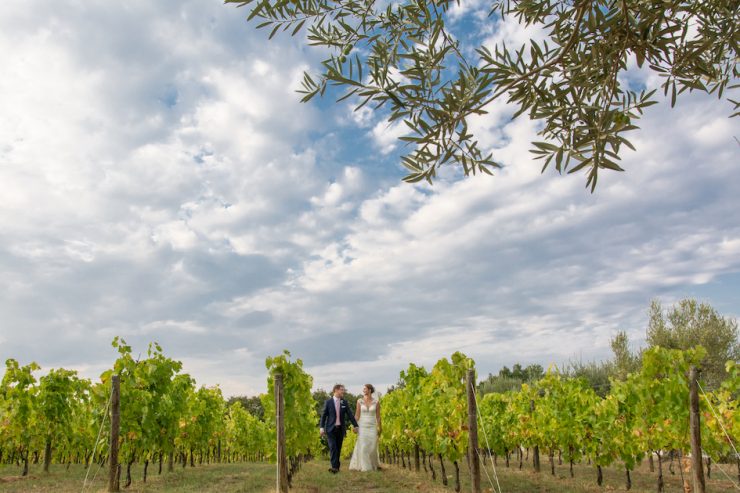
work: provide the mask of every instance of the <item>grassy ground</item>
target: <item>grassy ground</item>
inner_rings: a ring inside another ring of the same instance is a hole
[[[543,456],[542,469],[538,475],[526,463],[521,471],[513,462],[508,470],[500,461],[496,469],[501,491],[512,493],[561,493],[602,493],[606,491],[625,491],[625,474],[623,469],[612,467],[603,469],[603,485],[598,487],[596,467],[583,464],[574,466],[574,478],[570,477],[568,465],[556,466],[555,475],[551,475],[549,461]],[[631,473],[632,485],[631,492],[640,493],[652,493],[657,491],[657,473],[650,473],[648,463],[644,462],[639,468]],[[725,478],[715,465],[712,472],[712,479],[707,481],[707,493],[726,493],[735,489],[732,483]],[[684,493],[683,482],[677,463],[672,475],[664,463],[664,488],[666,493]],[[486,468],[487,474],[482,471],[482,484],[484,491],[495,492],[491,485],[496,483],[493,469],[489,461]],[[466,466],[461,468],[462,491],[469,491],[468,471]],[[722,468],[734,479],[732,466],[723,465]],[[691,478],[685,474],[684,478],[691,483]],[[435,462],[435,468],[439,473],[439,466]],[[448,476],[451,468],[447,466]],[[453,486],[451,477],[449,486]]]
[[[131,468],[134,481],[128,492],[161,492],[266,493],[274,491],[274,466],[269,464],[214,464],[182,469],[177,467],[174,473],[156,475],[157,468],[151,466],[147,484],[141,482],[142,466]],[[438,480],[434,484],[428,474],[411,472],[394,466],[385,466],[382,471],[367,473],[344,471],[337,475],[329,474],[327,461],[317,460],[305,465],[295,478],[293,491],[299,493],[404,493],[409,492],[438,493],[454,491],[454,470],[451,464],[447,466],[450,487],[443,487]],[[507,470],[501,463],[497,469],[501,490],[508,493],[585,493],[610,491],[624,491],[624,472],[616,468],[604,468],[604,482],[602,487],[597,486],[595,468],[585,465],[575,465],[575,478],[570,478],[567,466],[557,466],[555,477],[549,473],[549,464],[545,457],[542,473],[536,474],[526,466],[521,471],[514,467]],[[51,474],[44,474],[38,466],[33,466],[28,478],[18,478],[20,469],[12,466],[0,466],[0,492],[77,492],[82,492],[85,471],[83,467],[72,465],[68,470],[63,466],[52,466]],[[632,474],[632,493],[646,493],[656,491],[657,474],[649,472],[646,463]],[[708,493],[723,493],[737,490],[714,465],[712,479],[707,481]],[[673,476],[665,467],[664,472],[666,493],[683,493],[681,478],[677,466]],[[102,468],[92,483],[84,492],[106,492],[107,470]],[[466,467],[460,467],[464,493],[469,490]],[[488,478],[483,474],[484,491],[492,492]],[[735,480],[736,471],[730,466],[721,466]],[[489,463],[487,470],[489,475],[494,474]],[[439,474],[439,465],[434,465]]]
[[[121,477],[121,491],[132,492],[178,492],[186,493],[207,492],[230,493],[234,492],[251,493],[265,493],[273,482],[274,474],[274,466],[270,464],[241,464],[214,464],[183,468],[177,466],[172,473],[163,472],[161,476],[157,474],[157,467],[150,465],[147,483],[142,482],[143,466],[132,466],[132,486],[126,489],[123,488],[125,473]],[[32,466],[28,478],[18,478],[20,468],[5,466],[0,467],[0,492],[87,493],[107,492],[107,467],[102,467],[93,481],[95,469],[91,470],[86,487],[83,492],[83,487],[86,471],[83,466],[73,465],[69,467],[52,465],[50,474],[43,473],[40,466]]]

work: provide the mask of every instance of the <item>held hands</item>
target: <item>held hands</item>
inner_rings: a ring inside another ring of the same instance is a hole
[[[355,434],[359,433],[359,427],[354,427],[353,429],[354,433],[357,433]]]

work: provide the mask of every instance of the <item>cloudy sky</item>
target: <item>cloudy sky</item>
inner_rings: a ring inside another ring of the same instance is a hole
[[[450,171],[432,187],[401,184],[396,128],[388,128],[381,115],[324,100],[302,105],[295,91],[304,69],[316,67],[322,55],[297,37],[271,41],[245,22],[247,11],[212,0],[107,1],[99,0],[4,0],[0,6],[0,189],[0,357],[39,362],[44,368],[63,366],[95,378],[116,359],[110,340],[119,334],[143,354],[149,341],[159,341],[201,384],[220,384],[226,395],[260,393],[265,387],[264,358],[287,349],[304,361],[319,387],[342,381],[355,391],[365,382],[390,385],[409,362],[428,364],[459,349],[474,358],[483,375],[515,362],[547,364],[606,358],[610,337],[623,328],[638,346],[643,341],[648,304],[653,297],[669,304],[689,295],[709,302],[725,315],[740,316],[740,144],[740,120],[729,120],[730,105],[705,96],[685,97],[674,110],[654,105],[631,140],[639,150],[623,154],[626,173],[603,173],[596,194],[587,193],[584,176],[543,173],[527,152],[537,126],[525,119],[510,120],[511,108],[494,103],[489,116],[472,123],[480,139],[507,166],[494,177],[464,179]],[[486,40],[526,40],[529,34],[514,26],[475,20],[481,4],[469,3],[455,15]],[[635,69],[629,75],[650,86],[657,80]]]

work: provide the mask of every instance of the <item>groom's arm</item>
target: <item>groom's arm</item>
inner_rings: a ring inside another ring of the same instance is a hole
[[[320,423],[320,433],[324,433],[325,429],[325,425],[328,420],[328,406],[326,402],[321,416]]]

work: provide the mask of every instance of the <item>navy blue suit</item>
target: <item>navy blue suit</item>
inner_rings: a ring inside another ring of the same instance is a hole
[[[337,420],[334,398],[332,397],[326,401],[321,417],[320,426],[325,430],[330,451],[331,464],[333,469],[339,470],[340,466],[340,456],[343,440],[346,433],[347,425],[348,420],[356,427],[359,427],[353,414],[349,408],[347,401],[343,399],[340,400],[340,426],[335,425]]]

